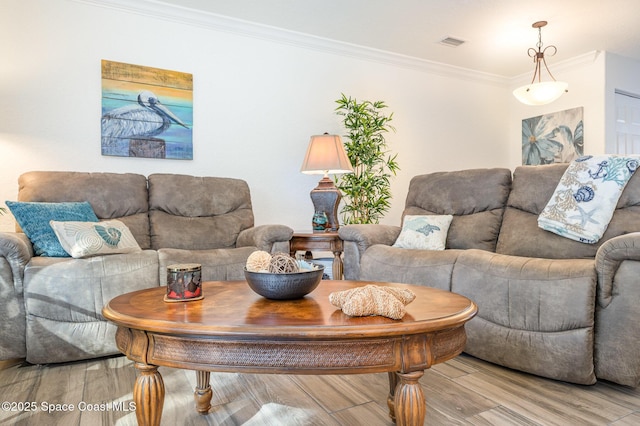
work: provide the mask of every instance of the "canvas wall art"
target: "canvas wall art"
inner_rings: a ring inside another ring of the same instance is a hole
[[[193,156],[192,128],[193,122],[193,81],[192,74],[124,63],[102,60],[102,106],[101,129],[101,155],[114,156],[177,159],[192,160]]]
[[[583,107],[570,109],[530,118],[522,120],[522,165],[534,165],[570,162],[584,154],[583,123]]]

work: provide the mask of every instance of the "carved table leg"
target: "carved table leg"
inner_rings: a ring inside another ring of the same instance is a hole
[[[389,387],[390,391],[387,399],[387,403],[389,410],[389,415],[393,422],[397,421],[396,420],[395,411],[395,392],[398,382],[398,377],[396,372],[388,372],[389,383]]]
[[[197,383],[196,388],[194,392],[194,396],[196,405],[196,410],[201,414],[207,414],[211,407],[212,391],[210,384],[210,372],[206,371],[196,371]]]
[[[165,391],[163,380],[158,370],[157,366],[136,362],[135,366],[139,373],[134,386],[134,401],[136,405],[136,416],[138,425],[145,426],[159,426],[161,419],[163,407]]]
[[[399,380],[398,386],[395,390],[395,406],[396,424],[402,426],[422,426],[424,423],[426,412],[425,398],[421,385],[417,382],[423,375],[424,371],[417,371],[408,373],[397,373]]]

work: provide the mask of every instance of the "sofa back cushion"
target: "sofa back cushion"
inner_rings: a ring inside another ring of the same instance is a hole
[[[627,233],[640,231],[640,174],[636,173],[631,177],[619,199],[616,209],[607,229],[601,239],[595,244],[588,244],[574,241],[539,228],[537,222],[538,216],[551,198],[561,178],[568,166],[567,163],[536,166],[521,166],[515,169],[512,188],[507,204],[496,251],[500,253],[521,256],[557,259],[570,258],[593,258],[599,246],[610,238]]]
[[[170,248],[199,250],[235,247],[237,236],[242,230],[252,227],[254,223],[249,187],[245,181],[231,178],[209,177],[200,177],[171,174],[153,174],[148,177],[149,190],[151,245],[153,249]]]
[[[141,248],[145,249],[150,248],[147,181],[145,176],[137,174],[97,173],[54,171],[33,171],[22,174],[18,180],[18,200],[29,202],[77,202],[86,201],[90,203],[98,219],[116,219],[122,221],[130,230]]]
[[[465,249],[474,248],[495,251],[496,244],[504,210],[511,186],[511,173],[509,169],[496,168],[492,169],[475,169],[447,172],[439,172],[416,176],[411,180],[403,215],[454,215],[447,235],[446,248],[455,249]]]

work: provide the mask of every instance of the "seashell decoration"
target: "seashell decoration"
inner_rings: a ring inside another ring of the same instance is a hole
[[[587,186],[581,186],[573,195],[574,199],[578,202],[586,202],[591,201],[594,197],[595,193],[593,189],[591,187]]]

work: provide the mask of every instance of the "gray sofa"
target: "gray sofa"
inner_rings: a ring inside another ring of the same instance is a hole
[[[480,313],[466,325],[468,339],[465,351],[474,356],[500,365],[550,378],[581,384],[591,384],[601,379],[635,387],[640,383],[640,257],[640,183],[640,174],[633,175],[623,192],[611,221],[602,239],[593,245],[577,242],[540,229],[537,224],[537,217],[550,199],[567,165],[519,166],[513,173],[506,169],[482,169],[435,173],[413,177],[409,187],[404,215],[435,214],[452,214],[453,218],[447,237],[446,249],[441,251],[413,250],[392,247],[401,230],[400,226],[380,225],[351,225],[340,228],[339,235],[344,241],[344,274],[347,279],[406,282],[437,287],[465,295],[477,303]]]
[[[166,284],[166,266],[176,263],[201,263],[203,280],[223,280],[244,279],[243,268],[249,255],[256,250],[288,252],[288,243],[294,231],[283,225],[264,225],[255,227],[249,188],[246,182],[237,179],[166,174],[153,174],[148,177],[136,174],[58,172],[28,172],[19,177],[18,201],[45,202],[89,201],[98,219],[118,219],[128,226],[142,250],[133,253],[104,255],[81,259],[35,256],[30,240],[21,232],[0,232],[0,360],[23,358],[32,363],[58,363],[118,353],[115,344],[115,327],[104,320],[101,314],[102,306],[112,298],[122,293]]]

